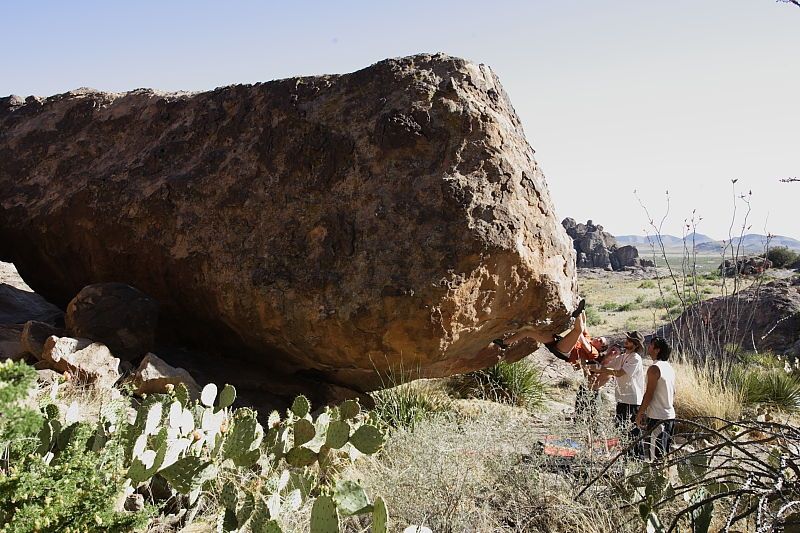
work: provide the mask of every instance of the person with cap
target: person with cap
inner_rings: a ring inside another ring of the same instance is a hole
[[[632,426],[632,437],[637,440],[641,434],[636,423],[637,415],[644,396],[644,375],[642,359],[638,352],[642,350],[644,341],[643,335],[637,331],[625,332],[626,338],[623,346],[625,351],[607,367],[593,368],[589,371],[602,375],[610,375],[614,377],[616,382],[615,391],[616,406],[615,419],[618,427]]]
[[[671,347],[663,337],[655,337],[649,342],[647,352],[654,362],[649,368],[646,375],[646,387],[642,403],[636,418],[636,424],[644,432],[644,458],[652,460],[661,457],[669,452],[674,431],[675,417],[674,401],[675,391],[675,371],[668,361],[671,351]]]

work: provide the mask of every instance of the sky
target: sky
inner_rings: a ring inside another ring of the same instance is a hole
[[[424,52],[443,52],[489,65],[498,75],[524,125],[528,139],[545,174],[558,216],[595,221],[614,234],[644,234],[648,227],[647,208],[657,224],[670,208],[662,232],[681,236],[688,218],[701,218],[696,230],[720,239],[727,237],[736,206],[736,234],[741,227],[746,206],[737,193],[750,198],[749,231],[800,237],[798,214],[800,183],[780,183],[779,178],[800,177],[800,7],[768,0],[636,0],[348,1],[149,1],[125,2],[0,0],[4,31],[0,32],[0,97],[11,94],[47,96],[83,86],[109,91],[126,91],[145,86],[163,90],[205,90],[236,83],[250,83],[294,76],[355,71],[385,58]]]

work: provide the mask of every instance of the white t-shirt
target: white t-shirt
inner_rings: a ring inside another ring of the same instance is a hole
[[[656,384],[656,388],[646,413],[649,418],[660,420],[669,420],[675,418],[674,402],[675,386],[675,373],[673,367],[666,361],[656,361],[653,365],[659,368],[660,373],[660,377]]]
[[[631,353],[624,353],[616,359],[611,367],[616,370],[625,370],[625,375],[616,378],[616,384],[615,395],[617,403],[622,403],[634,405],[641,405],[644,393],[644,374],[642,360],[641,356],[637,352]]]

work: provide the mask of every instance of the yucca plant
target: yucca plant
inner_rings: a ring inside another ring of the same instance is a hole
[[[744,402],[748,404],[761,404],[770,405],[788,412],[800,410],[800,379],[790,373],[786,373],[783,369],[753,370],[737,367],[732,373],[732,382],[741,392]]]
[[[536,367],[525,361],[510,363],[502,361],[491,367],[468,373],[458,380],[457,389],[463,396],[484,399],[534,409],[542,405],[546,397],[547,388],[541,377],[541,371]]]
[[[449,406],[449,402],[447,398],[412,382],[381,390],[370,393],[375,402],[374,411],[382,422],[391,427],[398,428],[413,429],[418,423],[435,413],[447,410]]]

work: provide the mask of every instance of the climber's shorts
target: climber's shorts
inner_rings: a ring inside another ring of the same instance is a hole
[[[570,357],[569,353],[565,354],[557,350],[557,343],[563,339],[563,337],[554,333],[553,338],[553,342],[545,343],[545,347],[555,356],[560,359],[564,361],[569,361]]]

